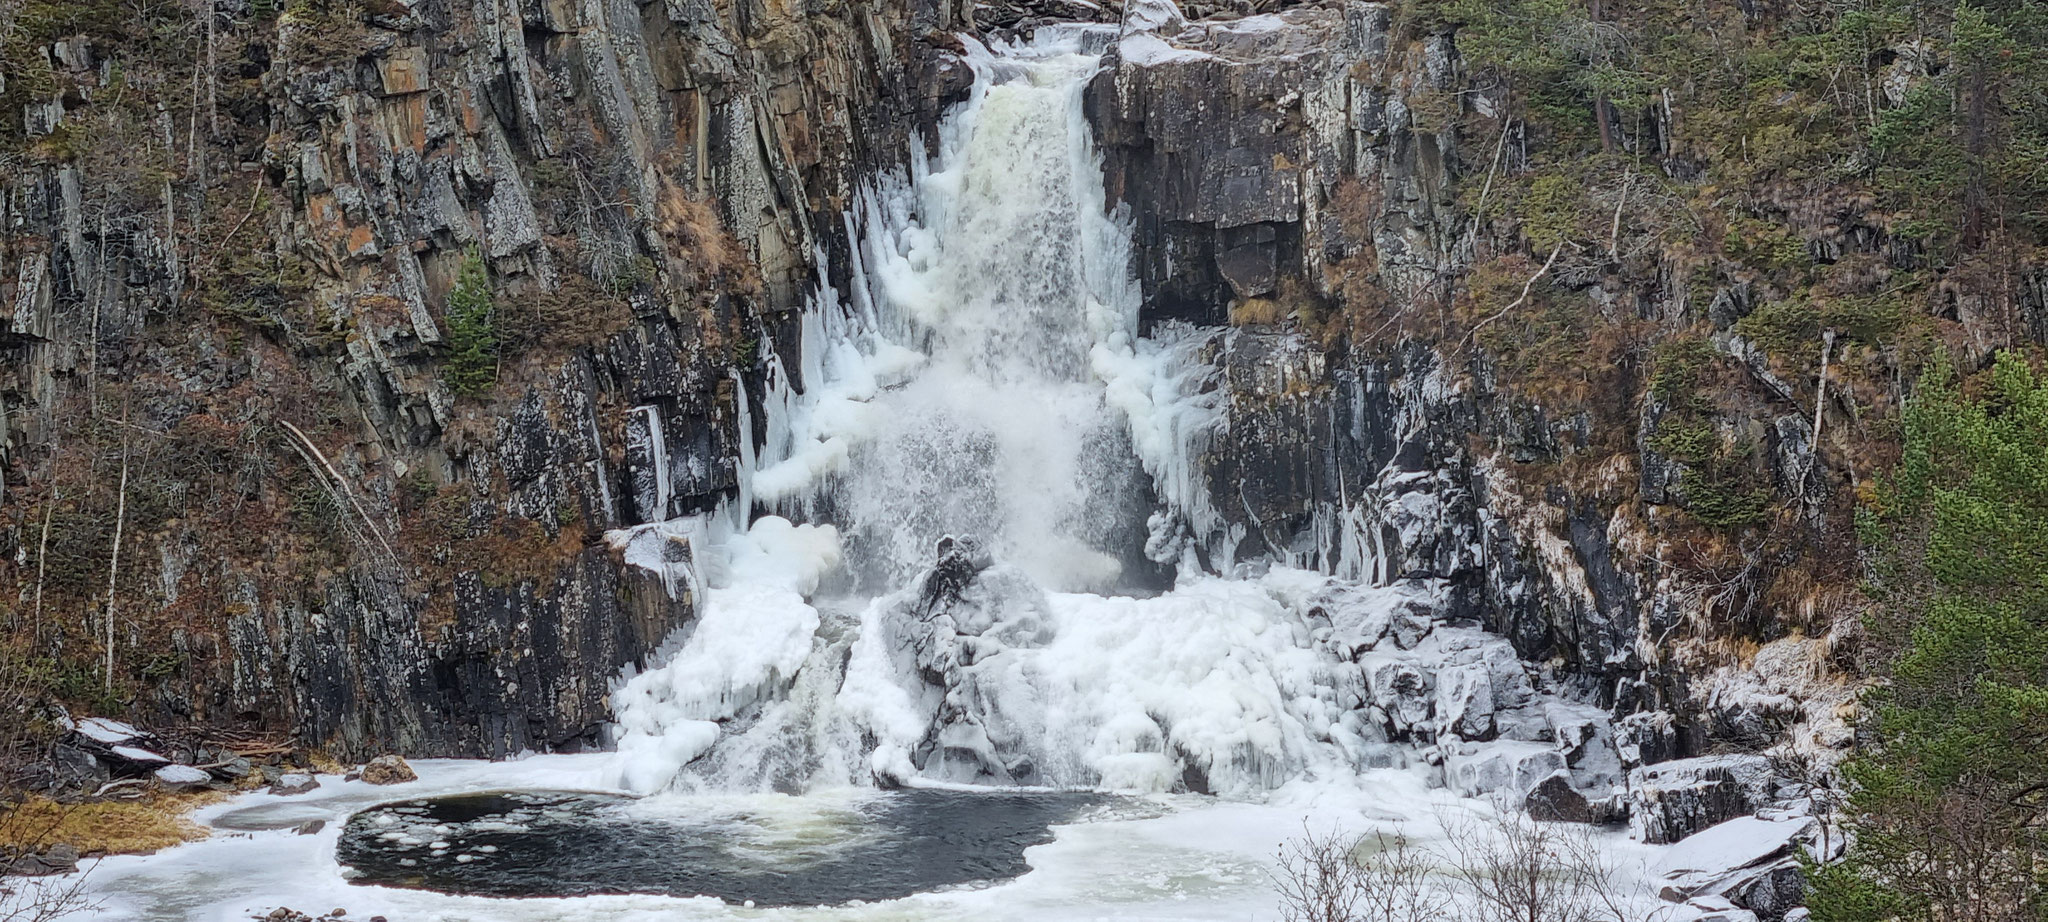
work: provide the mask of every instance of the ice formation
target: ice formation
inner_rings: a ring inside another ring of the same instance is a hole
[[[1442,621],[1441,584],[1387,580],[1375,522],[1349,506],[1326,524],[1338,554],[1268,563],[1235,560],[1238,539],[1217,511],[1199,463],[1225,427],[1217,357],[1222,331],[1166,323],[1140,337],[1128,226],[1105,206],[1100,167],[1080,99],[1110,35],[1082,27],[1044,30],[1031,46],[970,47],[974,92],[944,123],[934,158],[870,188],[847,221],[858,243],[849,290],[822,288],[803,320],[796,367],[770,359],[761,445],[746,447],[739,501],[716,513],[614,534],[628,561],[660,574],[672,593],[693,592],[701,611],[657,667],[624,680],[613,696],[621,731],[615,778],[631,790],[805,790],[822,785],[960,782],[1259,796],[1290,782],[1355,779],[1363,768],[1417,766],[1466,796],[1529,786],[1560,771],[1601,798],[1623,772],[1610,731],[1560,735],[1580,714],[1537,690],[1506,640]],[[1147,583],[1177,569],[1170,591]]]

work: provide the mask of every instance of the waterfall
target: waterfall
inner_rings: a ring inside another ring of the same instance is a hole
[[[868,188],[847,221],[858,246],[848,292],[822,286],[803,319],[797,368],[769,359],[763,445],[743,457],[741,505],[684,528],[669,522],[641,530],[692,545],[660,564],[704,584],[700,617],[663,663],[616,689],[620,778],[630,787],[748,788],[932,781],[1255,792],[1306,774],[1351,772],[1382,740],[1356,713],[1363,679],[1337,663],[1319,598],[1332,588],[1328,578],[1295,570],[1236,580],[1201,575],[1194,560],[1228,574],[1237,535],[1226,533],[1197,465],[1222,423],[1212,358],[1217,333],[1176,325],[1139,338],[1128,222],[1106,209],[1100,162],[1081,108],[1082,89],[1100,66],[1082,47],[1107,40],[1099,30],[1044,28],[1033,45],[969,48],[977,79],[970,97],[944,120],[935,156]],[[1140,598],[1162,564],[1183,564],[1172,591]],[[1428,590],[1397,586],[1358,610],[1384,608]]]

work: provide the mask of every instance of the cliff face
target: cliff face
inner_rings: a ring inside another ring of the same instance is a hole
[[[1459,614],[1512,638],[1520,651],[1644,730],[1643,751],[1673,757],[1734,748],[1830,761],[1850,745],[1850,663],[1857,641],[1855,491],[1895,458],[1895,420],[1904,385],[1942,342],[1965,368],[1983,362],[1996,342],[2035,342],[2047,308],[2036,263],[1941,267],[1891,232],[1895,219],[1852,185],[1772,183],[1733,203],[1695,159],[1701,131],[1669,104],[1638,114],[1604,171],[1569,163],[1513,105],[1500,81],[1474,71],[1451,28],[1418,27],[1407,9],[1353,2],[1192,25],[1171,16],[1122,40],[1089,92],[1113,199],[1132,211],[1150,322],[1181,320],[1224,327],[1211,352],[1226,397],[1226,426],[1202,464],[1225,524],[1220,556],[1290,560],[1367,578],[1432,577],[1448,581]],[[1932,275],[1932,294],[1877,321],[1856,312]]]
[[[861,178],[897,164],[969,82],[954,35],[979,25],[955,0],[311,0],[213,3],[212,15],[153,14],[138,28],[113,1],[31,4],[4,28],[6,139],[0,197],[0,613],[59,694],[145,719],[280,729],[345,757],[384,748],[431,755],[489,755],[587,742],[607,715],[605,682],[690,617],[690,599],[618,560],[603,532],[707,508],[733,489],[741,399],[757,394],[763,342],[797,349],[793,317],[815,272],[846,274],[843,212]],[[1565,171],[1497,83],[1477,81],[1451,29],[1422,27],[1380,4],[1344,2],[1193,24],[1152,5],[1087,93],[1112,197],[1135,222],[1146,321],[1211,325],[1227,424],[1202,466],[1233,539],[1217,554],[1325,567],[1362,578],[1441,577],[1459,609],[1643,727],[1645,753],[1846,745],[1840,661],[1853,632],[1853,489],[1887,461],[1903,369],[1920,359],[1846,314],[1819,328],[1786,311],[1794,262],[1834,296],[1870,299],[1927,262],[1855,188],[1780,182],[1723,208],[1681,110],[1651,105],[1620,141],[1627,165],[1595,179]],[[1946,271],[1916,315],[1966,363],[2048,331],[2048,275],[2021,260],[2008,272]],[[990,4],[983,28],[1099,14],[1090,4]],[[113,637],[112,692],[100,690],[106,637]]]
[[[212,17],[127,23],[118,4],[31,4],[7,30],[8,94],[17,114],[0,189],[0,552],[0,610],[39,649],[23,650],[76,695],[123,698],[145,719],[282,729],[345,757],[388,747],[419,754],[488,755],[579,744],[606,718],[606,682],[689,617],[689,602],[621,572],[601,533],[707,506],[733,486],[736,382],[757,364],[762,332],[799,304],[857,180],[900,160],[967,78],[944,48],[970,24],[960,4],[568,0],[218,3]],[[490,310],[477,317],[449,308],[466,264],[489,278]],[[100,694],[100,647],[112,636],[114,690]]]

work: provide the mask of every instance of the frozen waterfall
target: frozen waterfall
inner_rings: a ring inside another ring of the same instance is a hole
[[[1211,331],[1168,326],[1140,339],[1127,224],[1109,210],[1080,94],[1099,62],[1081,48],[1105,34],[1047,27],[1032,46],[970,49],[977,80],[971,97],[946,119],[934,159],[874,184],[847,220],[858,247],[850,292],[823,287],[804,317],[799,367],[770,366],[762,445],[745,455],[740,502],[713,516],[657,524],[614,536],[630,560],[699,593],[700,617],[673,640],[661,666],[629,678],[615,691],[621,783],[635,789],[802,790],[821,785],[955,782],[1253,795],[1297,778],[1349,779],[1364,767],[1408,764],[1413,743],[1438,740],[1437,711],[1486,715],[1485,736],[1544,721],[1506,716],[1541,708],[1504,641],[1465,629],[1430,629],[1443,587],[1425,582],[1366,588],[1300,569],[1239,572],[1196,462],[1222,425]],[[1440,683],[1462,698],[1439,707]],[[1176,564],[1172,590],[1155,591]]]

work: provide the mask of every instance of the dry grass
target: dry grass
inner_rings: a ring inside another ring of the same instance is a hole
[[[104,801],[66,805],[34,795],[0,813],[0,855],[39,850],[55,844],[69,844],[85,855],[144,854],[208,836],[207,829],[185,817],[193,810],[226,797],[214,791],[180,795],[157,795],[134,801]]]

